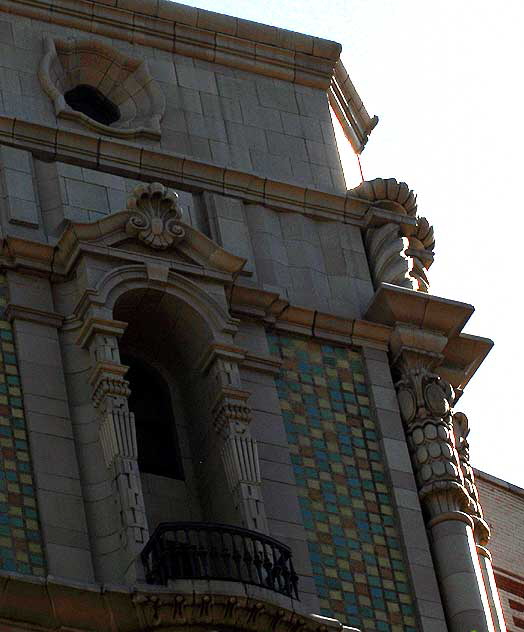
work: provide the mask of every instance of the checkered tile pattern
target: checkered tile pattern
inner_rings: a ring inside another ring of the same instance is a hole
[[[315,581],[322,615],[334,617],[367,631],[415,632],[415,614],[390,491],[367,388],[363,358],[359,351],[328,345],[305,339],[271,334],[269,340],[271,353],[284,359],[282,369],[276,382],[290,449]]]
[[[7,301],[7,289],[5,276],[0,274],[0,569],[34,575],[45,575],[45,564],[39,525],[38,514],[22,397],[16,354],[11,326],[5,317],[5,308]]]

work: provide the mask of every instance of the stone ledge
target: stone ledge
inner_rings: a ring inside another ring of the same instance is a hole
[[[388,213],[371,202],[353,194],[351,190],[341,194],[303,187],[199,161],[179,155],[149,148],[145,149],[118,139],[110,139],[72,130],[59,129],[5,116],[0,116],[0,143],[28,151],[45,160],[56,160],[135,179],[146,181],[160,181],[168,186],[186,190],[204,190],[240,198],[247,203],[262,204],[279,211],[300,213],[321,221],[339,221],[363,227],[370,225],[377,226],[387,222],[410,223],[410,218],[397,213]]]
[[[57,24],[91,33],[221,64],[326,90],[329,88],[334,65],[340,56],[341,46],[334,42],[240,19],[161,0],[114,0],[102,1],[74,0],[9,0],[2,4],[4,11],[34,19]]]
[[[271,629],[275,632],[359,632],[354,628],[348,628],[338,621],[305,612],[300,603],[268,590],[233,582],[184,580],[171,587],[145,585],[115,586],[75,582],[49,576],[45,579],[8,572],[0,572],[0,589],[3,597],[0,606],[0,617],[3,623],[9,623],[13,629],[27,629],[36,625],[41,632],[62,629],[81,629],[87,632],[104,632],[115,629],[125,632],[137,632],[165,628],[186,630],[190,627],[209,629],[226,625],[229,630],[261,632]]]
[[[493,341],[483,337],[462,333],[463,328],[473,313],[474,307],[468,304],[388,284],[382,283],[376,292],[364,316],[369,321],[389,326],[391,332],[389,343],[395,353],[415,351],[433,357],[433,364],[437,373],[451,384],[456,392],[456,401],[493,346]]]

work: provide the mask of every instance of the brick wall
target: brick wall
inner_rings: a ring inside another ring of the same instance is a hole
[[[501,480],[481,472],[477,472],[477,485],[486,520],[490,525],[492,533],[489,547],[493,557],[493,562],[496,580],[507,626],[508,632],[517,632],[524,629],[524,490]]]

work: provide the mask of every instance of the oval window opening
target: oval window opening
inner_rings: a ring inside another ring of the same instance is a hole
[[[110,125],[116,122],[120,117],[120,113],[119,108],[97,89],[88,85],[79,85],[65,93],[64,97],[67,104],[73,109],[82,113],[101,124]]]

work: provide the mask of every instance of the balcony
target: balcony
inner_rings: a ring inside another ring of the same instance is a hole
[[[214,580],[241,582],[272,590],[288,597],[298,599],[298,578],[293,568],[292,555],[290,548],[263,534],[243,528],[220,524],[189,522],[161,523],[155,530],[141,555],[146,573],[146,581],[151,584],[164,584],[181,579]]]

